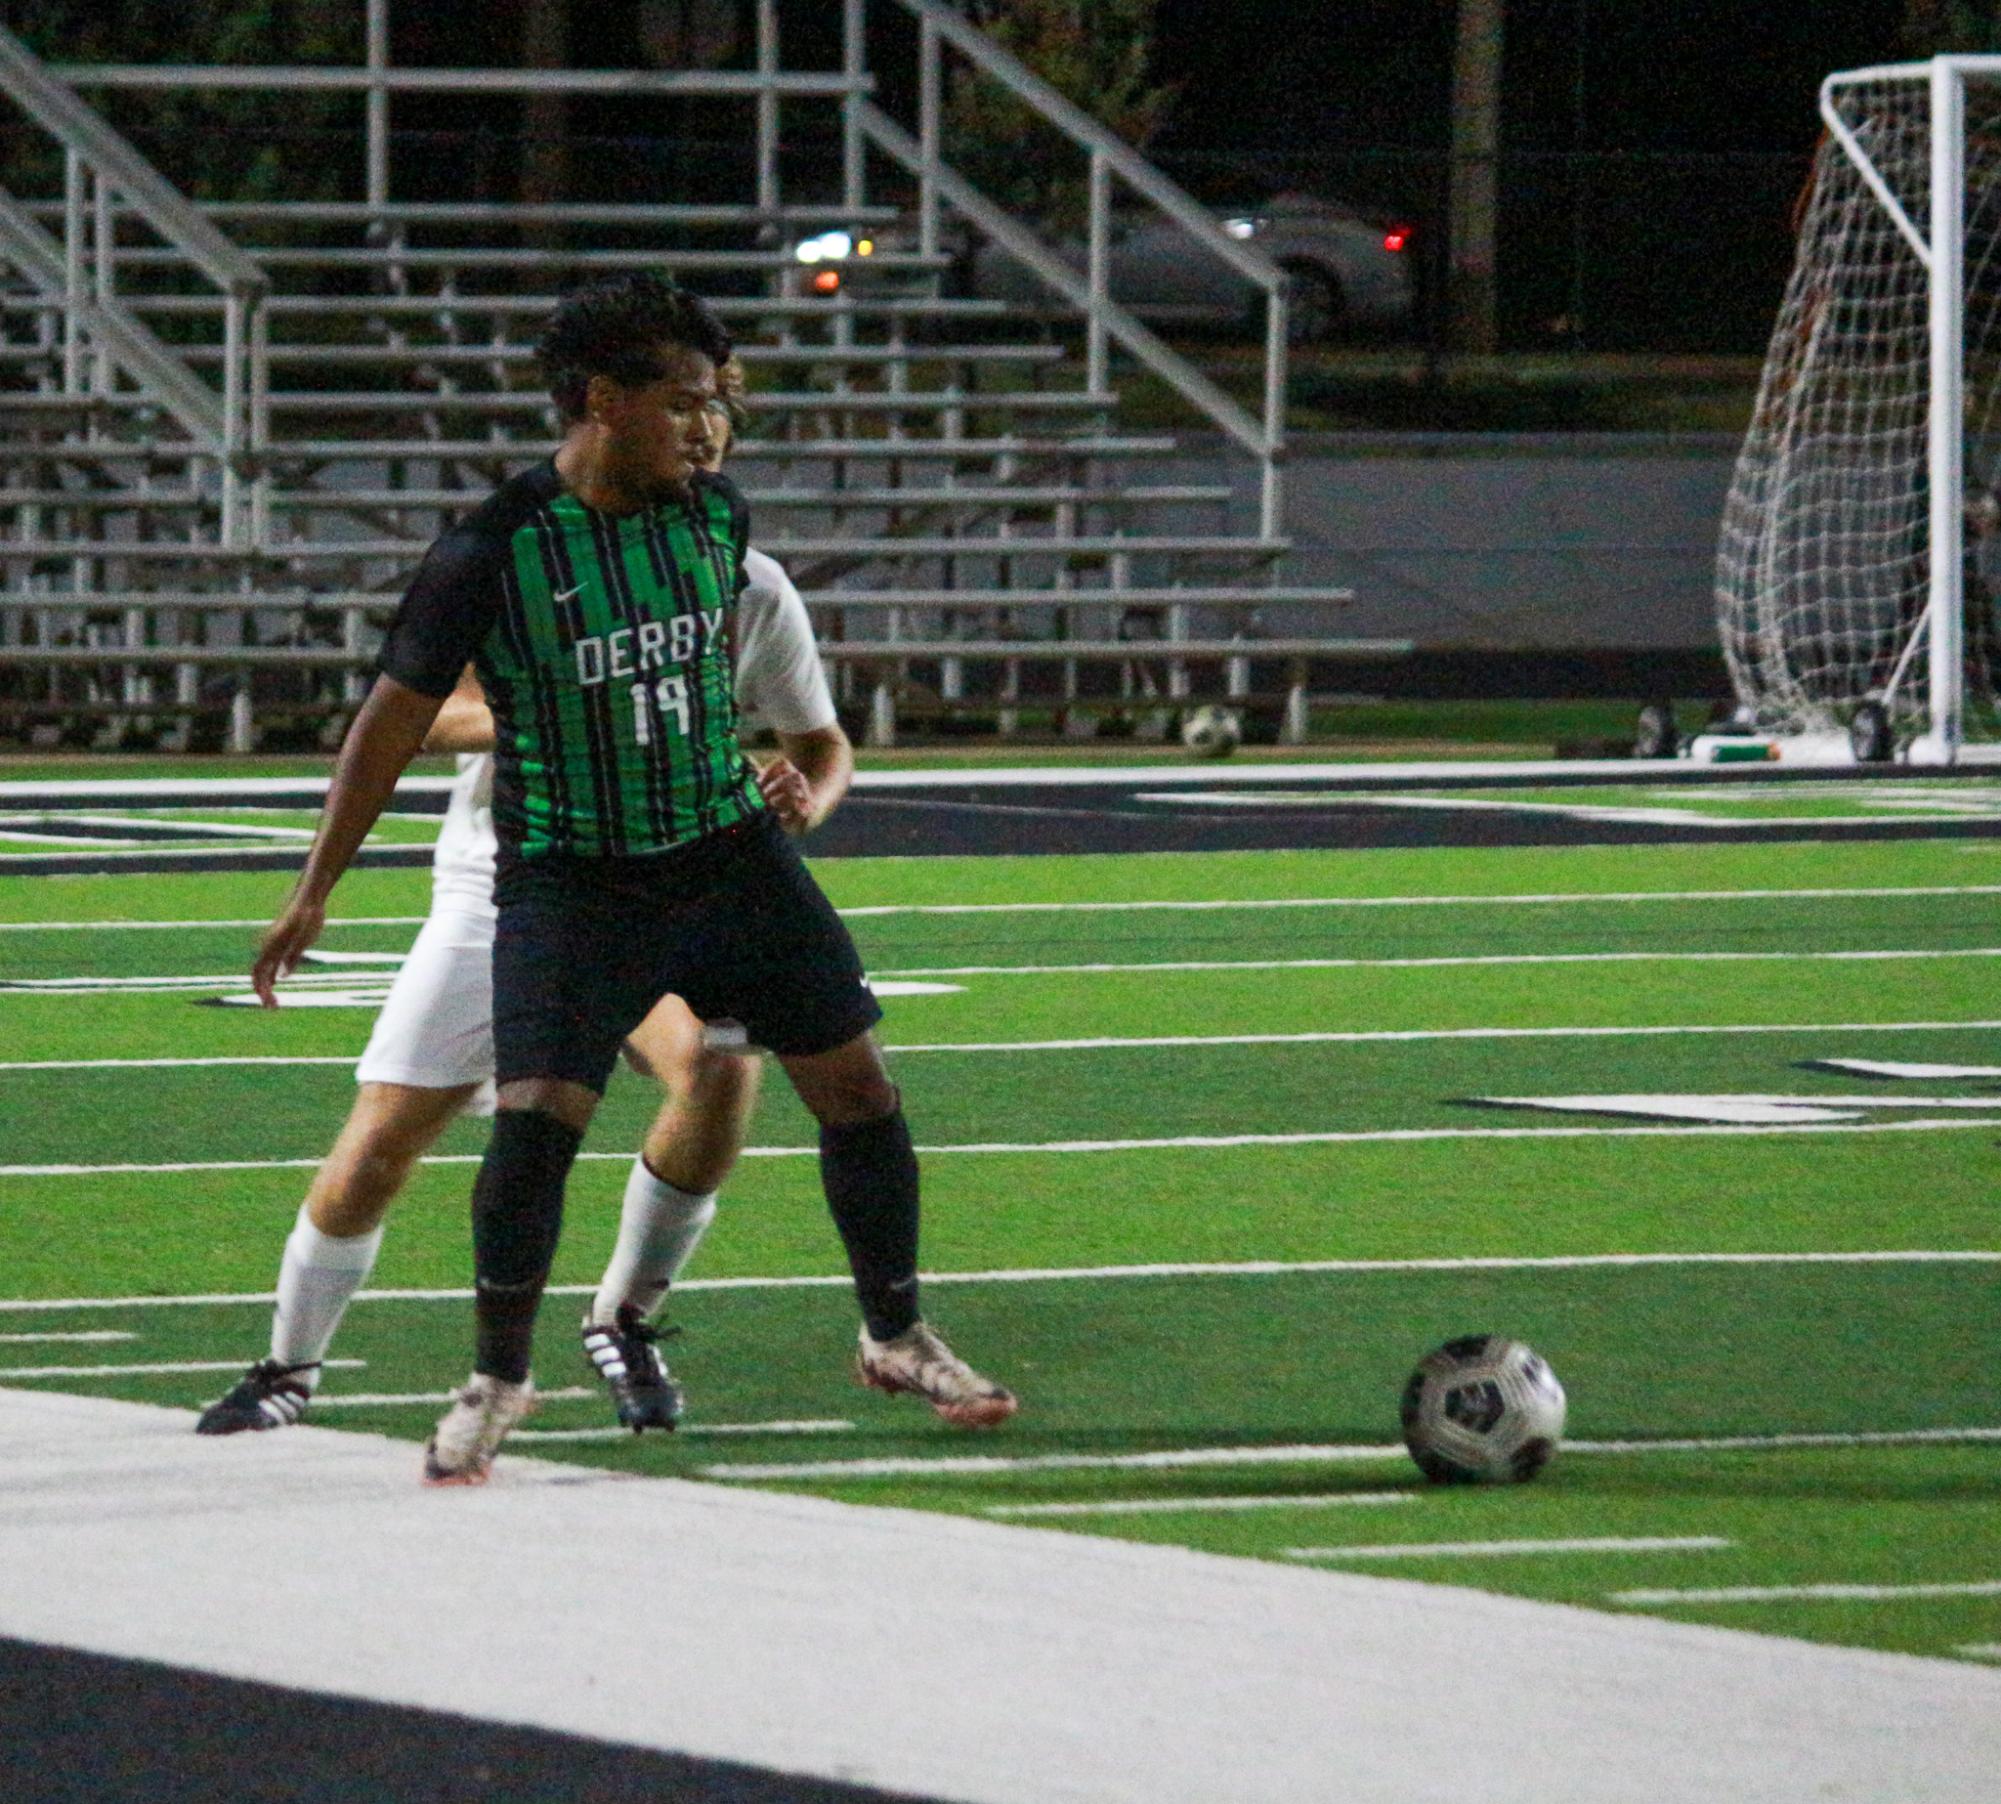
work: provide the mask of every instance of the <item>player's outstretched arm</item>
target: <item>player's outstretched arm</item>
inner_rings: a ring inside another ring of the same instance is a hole
[[[352,724],[337,759],[325,807],[304,870],[287,905],[266,933],[251,971],[253,987],[264,1007],[276,1006],[274,982],[291,972],[323,928],[327,898],[388,801],[400,776],[418,750],[441,707],[441,698],[422,694],[385,675],[379,676]]]
[[[788,832],[805,833],[823,822],[845,797],[854,772],[853,747],[838,723],[803,733],[778,733],[780,753],[761,767],[758,787]]]

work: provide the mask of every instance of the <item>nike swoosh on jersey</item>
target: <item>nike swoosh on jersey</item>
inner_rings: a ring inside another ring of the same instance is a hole
[[[561,603],[580,595],[586,585],[579,584],[571,589],[553,594],[553,600],[557,603]]]

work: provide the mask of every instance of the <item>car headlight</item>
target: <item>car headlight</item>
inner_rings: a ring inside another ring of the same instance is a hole
[[[796,259],[803,264],[843,260],[853,253],[853,240],[847,232],[835,230],[824,232],[800,242],[794,252]]]

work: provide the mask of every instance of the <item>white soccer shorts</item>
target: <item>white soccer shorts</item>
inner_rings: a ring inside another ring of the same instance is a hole
[[[491,966],[495,924],[492,911],[475,908],[440,908],[427,919],[392,985],[356,1071],[358,1083],[385,1083],[424,1088],[448,1088],[469,1084],[481,1086],[465,1112],[490,1115],[494,1107]]]

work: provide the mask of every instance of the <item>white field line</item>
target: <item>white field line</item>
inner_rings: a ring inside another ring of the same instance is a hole
[[[923,1156],[980,1155],[1036,1155],[1232,1149],[1243,1147],[1733,1135],[1746,1136],[1954,1132],[2001,1128],[2001,1115],[1944,1120],[1921,1120],[1893,1122],[1571,1127],[1370,1130],[1043,1142],[928,1144],[914,1149]],[[0,1177],[97,1177],[227,1171],[317,1169],[321,1157],[258,1160],[87,1164],[51,1163],[0,1166]],[[817,1147],[744,1147],[742,1158],[817,1158]],[[429,1155],[425,1165],[477,1165],[483,1153]],[[630,1164],[630,1153],[585,1151],[577,1155],[578,1162],[607,1161]]]
[[[1535,967],[1615,964],[1812,963],[1874,963],[2001,958],[2001,947],[1978,948],[1891,948],[1824,951],[1772,950],[1637,951],[1378,958],[1324,957],[1293,959],[1096,961],[1076,963],[882,968],[869,974],[879,980],[940,978],[1326,970],[1401,970]],[[79,996],[168,994],[240,986],[245,979],[240,973],[113,977],[81,976],[0,981],[0,995]],[[355,984],[356,973],[339,969],[290,976],[279,993]]]
[[[1632,1026],[1481,1027],[1426,1030],[1336,1030],[1259,1034],[1104,1036],[1028,1041],[889,1044],[893,1055],[1006,1053],[1256,1045],[1409,1043],[1534,1039],[2001,1031],[2001,1020],[1982,1019],[1961,1021],[1715,1024]],[[0,1071],[189,1068],[200,1067],[296,1067],[353,1065],[360,1053],[338,1055],[287,1055],[0,1061]]]
[[[2001,1642],[1958,1644],[1953,1651],[1960,1655],[1979,1659],[1994,1660],[2001,1660]]]
[[[1480,1027],[1426,1030],[1337,1030],[1260,1034],[1105,1036],[1027,1041],[890,1044],[887,1049],[896,1056],[926,1054],[972,1054],[1256,1045],[1413,1043],[1464,1041],[1793,1034],[1803,1035],[2001,1030],[2001,1019],[1955,1021],[1832,1023],[1685,1024],[1641,1026]],[[289,1055],[0,1061],[0,1071],[186,1068],[195,1067],[276,1067],[353,1065],[360,1053],[338,1055]]]
[[[29,1379],[118,1377],[243,1371],[245,1363],[240,1358],[230,1360],[72,1366],[0,1367],[0,1383]],[[367,1364],[364,1360],[329,1359],[322,1362],[325,1367],[359,1369]]]
[[[1958,1582],[1918,1583],[1900,1585],[1833,1583],[1676,1589],[1641,1589],[1607,1593],[1608,1601],[1624,1605],[1669,1605],[1783,1601],[1897,1601],[1935,1598],[2001,1596],[2001,1579]]]
[[[1517,1557],[1587,1553],[1638,1553],[1720,1551],[1734,1547],[1734,1541],[1714,1536],[1680,1537],[1589,1537],[1499,1540],[1487,1542],[1445,1542],[1287,1548],[1287,1558],[1303,1561],[1384,1561],[1440,1557],[1453,1558]]]
[[[141,919],[114,919],[91,921],[34,921],[0,922],[0,932],[113,932],[247,929],[261,930],[271,925],[268,919],[238,918],[161,920]],[[328,929],[362,926],[422,926],[428,916],[384,916],[380,917],[337,917],[326,922]]]
[[[885,978],[1128,974],[1158,972],[1492,968],[1612,964],[1888,962],[2001,958],[2001,947],[1985,948],[1897,948],[1824,951],[1622,951],[1557,954],[1477,955],[1391,958],[1314,958],[1270,960],[1103,961],[1066,964],[1047,964],[885,968],[870,975]]]
[[[1419,1501],[1418,1493],[1403,1491],[1367,1491],[1293,1495],[1157,1498],[987,1506],[980,1514],[997,1519],[1036,1519],[1102,1515],[1167,1514],[1190,1512],[1231,1512],[1276,1509],[1310,1509],[1351,1506],[1397,1505]]]
[[[0,1345],[39,1344],[80,1344],[130,1342],[140,1338],[136,1333],[109,1330],[93,1331],[0,1333]]]
[[[808,1435],[853,1431],[855,1423],[839,1419],[781,1419],[761,1422],[683,1423],[675,1431],[678,1436]],[[624,1442],[633,1438],[633,1431],[625,1427],[607,1426],[570,1429],[538,1430],[516,1429],[509,1440],[549,1443],[580,1442]]]
[[[1319,1444],[1190,1448],[1112,1455],[1071,1455],[896,1457],[820,1462],[722,1464],[702,1468],[703,1476],[736,1480],[832,1480],[914,1476],[967,1477],[1068,1470],[1149,1470],[1222,1467],[1366,1463],[1406,1459],[1405,1447],[1397,1444]],[[2001,1426],[1862,1433],[1747,1436],[1631,1442],[1565,1441],[1561,1456],[1694,1451],[1786,1451],[1794,1449],[2001,1443]]]
[[[314,1394],[309,1408],[315,1413],[330,1408],[378,1408],[446,1404],[455,1400],[456,1393],[451,1391],[414,1393],[354,1393]],[[593,1399],[605,1395],[601,1387],[573,1386],[536,1391],[538,1403]],[[469,1299],[472,1292],[463,1293]]]
[[[1701,901],[1885,899],[2001,895],[2001,885],[1937,885],[1925,886],[1767,888],[1655,891],[1561,892],[1476,895],[1173,900],[1033,902],[865,905],[838,910],[845,919],[968,915],[1169,912],[1225,912],[1274,910],[1550,906]],[[0,932],[137,931],[228,929],[263,929],[270,924],[267,918],[0,922]],[[326,926],[421,926],[426,916],[334,917]]]
[[[1339,1273],[1357,1275],[1474,1271],[1550,1270],[1694,1265],[1747,1266],[1931,1264],[2001,1265],[2001,1250],[1902,1249],[1898,1250],[1614,1253],[1541,1256],[1470,1256],[1377,1260],[1190,1262],[920,1273],[922,1285],[992,1284],[1201,1277],[1242,1278]],[[271,1305],[274,1292],[99,1298],[0,1300],[0,1311],[28,1312],[186,1306]],[[675,1295],[689,1292],[847,1287],[848,1276],[831,1274],[677,1279]],[[470,1288],[361,1289],[355,1302],[464,1302],[474,1298]],[[546,1296],[595,1295],[595,1284],[549,1285]],[[448,1392],[386,1399],[390,1402],[449,1400]],[[539,1393],[546,1398],[598,1395],[593,1389]]]

